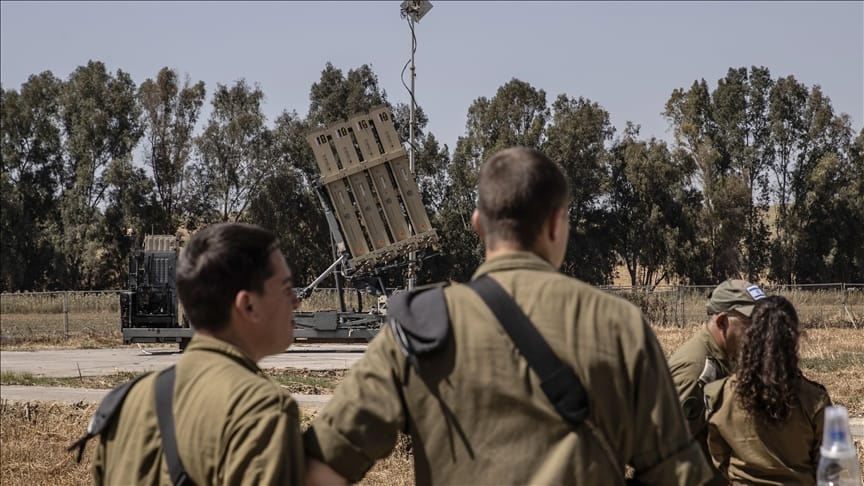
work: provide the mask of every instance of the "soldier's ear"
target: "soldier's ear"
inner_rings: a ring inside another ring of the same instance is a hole
[[[728,315],[724,312],[719,312],[716,317],[716,322],[717,328],[721,331],[725,333],[727,330],[729,325],[728,320]]]
[[[235,295],[234,304],[235,310],[246,319],[252,318],[254,314],[253,300],[251,294],[245,290],[241,290]]]
[[[475,231],[478,235],[481,241],[481,242],[485,242],[485,232],[483,228],[480,219],[479,212],[476,208],[472,215],[471,220],[472,226]]]

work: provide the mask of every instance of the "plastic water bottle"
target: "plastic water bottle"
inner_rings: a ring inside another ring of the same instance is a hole
[[[862,486],[862,481],[856,451],[853,445],[849,426],[847,409],[842,406],[830,406],[825,409],[824,421],[823,438],[820,451],[821,455],[817,471],[817,486]]]

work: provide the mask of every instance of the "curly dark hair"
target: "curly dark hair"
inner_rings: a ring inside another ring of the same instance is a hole
[[[794,306],[783,296],[770,296],[757,301],[751,318],[752,322],[746,330],[736,373],[738,382],[736,392],[741,407],[759,420],[772,424],[782,423],[790,416],[792,407],[798,402],[797,393],[801,379],[801,373],[798,366],[798,353],[799,321]]]

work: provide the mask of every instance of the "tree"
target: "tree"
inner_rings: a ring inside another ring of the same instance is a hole
[[[205,96],[205,84],[201,81],[191,86],[188,77],[180,87],[177,71],[164,67],[159,72],[155,80],[149,78],[141,84],[138,93],[138,98],[145,114],[143,120],[145,135],[145,162],[152,170],[155,187],[163,216],[156,221],[156,231],[160,233],[175,233],[180,223],[179,202],[182,197],[182,176],[193,147],[193,133]]]
[[[705,79],[694,82],[688,90],[675,89],[667,102],[664,114],[672,124],[676,149],[673,155],[685,166],[692,170],[692,184],[701,190],[702,209],[692,215],[698,226],[698,239],[690,253],[707,264],[699,265],[694,262],[681,264],[689,268],[688,276],[691,283],[715,283],[728,277],[739,275],[741,267],[741,256],[739,247],[745,219],[741,208],[748,208],[750,189],[740,176],[726,174],[722,160],[722,155],[716,144],[719,129],[713,117],[711,99]]]
[[[611,183],[609,202],[611,209],[613,248],[624,262],[630,276],[631,285],[654,287],[664,280],[669,280],[683,270],[681,263],[688,260],[693,231],[685,216],[688,212],[686,206],[692,199],[689,189],[690,169],[672,156],[664,143],[653,138],[646,142],[638,139],[639,127],[628,122],[623,138],[615,143],[610,151]]]
[[[365,64],[356,69],[349,70],[347,76],[343,76],[342,71],[328,62],[321,74],[320,80],[311,87],[309,112],[307,116],[307,121],[311,127],[326,126],[338,120],[345,120],[359,113],[366,112],[376,105],[387,104],[386,92],[379,87],[377,76],[369,65]]]
[[[514,79],[499,87],[493,99],[477,98],[467,110],[466,135],[458,140],[453,158],[447,170],[447,178],[450,185],[446,191],[440,214],[436,221],[443,247],[449,250],[442,267],[447,269],[446,278],[464,281],[468,279],[482,258],[482,247],[471,225],[471,215],[475,207],[477,177],[480,166],[485,159],[501,149],[517,145],[540,148],[549,112],[543,90],[537,90],[528,83]]]
[[[105,232],[99,241],[104,247],[104,255],[100,260],[100,266],[98,286],[102,288],[125,288],[127,284],[125,280],[128,258],[133,248],[140,248],[145,233],[157,234],[160,230],[156,230],[157,224],[164,223],[155,191],[155,183],[142,168],[133,166],[131,157],[113,160],[106,169],[105,178],[109,188],[104,217]]]
[[[567,251],[562,267],[564,273],[598,284],[610,282],[616,262],[611,247],[611,237],[609,211],[604,202],[608,192],[609,180],[606,145],[612,138],[614,131],[608,112],[595,102],[582,98],[574,99],[562,94],[553,102],[551,122],[546,131],[546,140],[542,147],[544,153],[561,164],[568,179],[571,190],[569,213],[571,227]]]
[[[63,125],[64,150],[67,157],[63,177],[63,192],[61,198],[61,228],[54,232],[55,244],[64,257],[69,275],[66,284],[74,288],[92,288],[99,277],[100,260],[105,254],[101,244],[105,229],[100,207],[104,201],[108,184],[104,176],[105,168],[113,161],[128,158],[141,137],[140,117],[141,113],[135,94],[135,86],[130,76],[120,69],[112,76],[101,62],[91,61],[73,71],[64,87],[60,112]]]
[[[814,283],[830,281],[852,282],[859,281],[864,274],[864,204],[864,169],[860,148],[864,139],[860,133],[855,142],[851,140],[851,125],[846,115],[840,115],[822,123],[823,130],[816,138],[807,137],[809,156],[802,159],[795,172],[795,199],[789,216],[791,255],[801,257],[789,259],[792,272],[797,282]],[[812,161],[813,154],[818,154],[818,160]],[[831,143],[820,147],[829,138]],[[810,130],[810,134],[818,134],[816,130]]]
[[[325,218],[312,181],[308,177],[308,168],[314,158],[304,136],[309,130],[307,124],[294,113],[285,111],[276,120],[274,130],[274,153],[272,175],[263,180],[260,189],[251,197],[248,214],[249,219],[274,231],[279,237],[282,248],[286,255],[293,272],[295,283],[310,282],[333,261],[328,250],[330,239]]]
[[[196,138],[195,142],[200,158],[193,168],[193,204],[199,204],[200,209],[209,209],[209,213],[219,221],[241,221],[246,219],[246,211],[251,199],[260,189],[265,179],[274,173],[273,133],[266,127],[266,119],[261,109],[264,93],[257,87],[251,87],[242,79],[230,87],[218,83],[212,103],[213,110],[202,135]]]
[[[792,76],[778,79],[771,91],[770,99],[771,140],[775,155],[770,168],[774,177],[773,192],[777,206],[776,237],[773,254],[772,275],[779,281],[792,282],[792,223],[787,209],[792,199],[792,185],[797,156],[797,148],[807,132],[804,114],[809,90]]]
[[[2,136],[0,148],[0,228],[2,235],[0,254],[0,290],[31,290],[55,285],[48,270],[55,256],[44,229],[45,225],[58,219],[57,197],[62,169],[61,133],[59,123],[59,99],[63,84],[49,70],[38,75],[32,75],[21,87],[20,93],[0,88],[0,121]]]
[[[742,273],[750,280],[756,281],[767,266],[770,249],[768,229],[765,220],[769,203],[767,170],[772,160],[773,148],[770,142],[769,107],[768,99],[773,83],[767,68],[751,67],[749,71],[742,67],[737,69],[729,69],[726,77],[719,80],[718,85],[712,94],[712,115],[717,127],[716,144],[720,155],[719,164],[721,172],[739,177],[745,182],[749,193],[744,230],[739,244]]]

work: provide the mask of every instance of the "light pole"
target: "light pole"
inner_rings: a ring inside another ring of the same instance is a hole
[[[400,6],[401,16],[407,19],[411,32],[410,82],[409,131],[409,170],[412,177],[415,177],[415,154],[414,137],[416,120],[415,115],[416,104],[415,99],[415,63],[416,37],[414,31],[414,24],[416,23],[431,10],[432,4],[427,0],[404,0]],[[412,251],[409,255],[408,276],[408,290],[413,290],[415,286],[416,274],[416,252]]]

